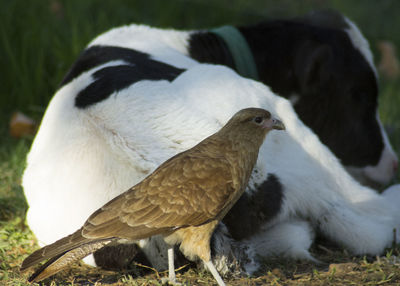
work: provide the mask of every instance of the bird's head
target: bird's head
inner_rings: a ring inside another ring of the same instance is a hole
[[[261,145],[267,133],[273,129],[284,130],[285,128],[284,124],[278,119],[271,115],[269,111],[259,108],[247,108],[241,110],[236,113],[220,131],[222,133],[231,134],[230,138],[237,135],[239,140],[249,138],[253,141],[257,142]]]

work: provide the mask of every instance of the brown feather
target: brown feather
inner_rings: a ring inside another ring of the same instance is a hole
[[[81,230],[79,230],[74,233],[68,236],[61,239],[50,245],[44,247],[36,251],[24,260],[21,266],[21,271],[24,271],[42,261],[58,255],[74,248],[74,247],[82,245],[88,242],[87,239],[81,236]]]
[[[58,255],[51,259],[39,269],[31,276],[27,279],[31,282],[40,281],[64,269],[70,265],[73,262],[81,259],[110,243],[112,241],[106,241],[102,240],[104,241],[99,241],[82,245],[81,247],[76,248],[69,251],[64,254]]]
[[[127,233],[138,233],[128,238],[135,240],[147,237],[147,234],[134,230],[138,226],[145,226],[153,233],[155,229],[174,229],[189,225],[193,226],[200,225],[216,217],[229,199],[234,195],[235,191],[232,180],[231,167],[228,161],[221,158],[212,158],[199,154],[185,153],[185,156],[177,156],[162,165],[154,172],[139,184],[114,199],[90,216],[83,228],[83,235],[88,238],[95,239],[112,236],[126,238],[126,227],[133,228]]]

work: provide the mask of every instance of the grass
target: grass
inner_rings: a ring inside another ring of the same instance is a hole
[[[400,2],[395,0],[376,1],[372,0],[317,0],[303,1],[283,0],[279,1],[267,0],[246,1],[242,0],[190,0],[154,0],[150,1],[130,0],[109,1],[91,0],[46,0],[36,1],[14,0],[0,0],[0,140],[0,285],[28,285],[25,276],[19,273],[18,268],[24,258],[38,247],[32,234],[23,222],[27,207],[20,184],[21,177],[32,138],[13,139],[8,134],[8,122],[12,111],[19,110],[40,121],[47,104],[67,70],[84,46],[98,34],[113,27],[134,22],[157,26],[188,29],[212,27],[228,23],[243,24],[258,22],[265,18],[295,16],[306,12],[310,9],[332,7],[338,9],[355,21],[369,40],[376,59],[380,59],[375,46],[380,39],[391,40],[400,50],[400,34],[395,32],[400,28],[400,18],[396,15],[400,8]],[[263,270],[254,278],[240,277],[227,278],[227,282],[232,285],[395,285],[400,283],[400,254],[397,248],[389,249],[386,256],[380,258],[370,257],[354,257],[322,240],[313,245],[314,255],[324,263],[317,265],[311,263],[269,258],[264,264]],[[136,277],[143,270],[140,266],[127,273],[104,271],[77,264],[70,269],[57,275],[51,285],[65,284],[70,285],[90,284],[103,285],[156,285],[165,274],[147,270],[145,277]],[[394,148],[400,155],[400,80],[381,79],[380,113]],[[178,275],[179,281],[195,285],[207,285],[214,283],[213,278],[205,271],[184,268]]]
[[[393,147],[399,156],[400,152],[400,112],[399,108],[400,104],[400,78],[395,81],[382,81],[381,86],[380,98],[379,105],[379,109],[381,118],[385,126],[391,142]],[[400,180],[400,175],[398,174],[397,178],[397,182]]]

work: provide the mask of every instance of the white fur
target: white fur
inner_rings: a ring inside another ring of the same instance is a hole
[[[384,184],[388,183],[392,179],[395,174],[394,173],[398,170],[393,166],[397,166],[398,160],[396,155],[392,148],[387,135],[380,120],[378,112],[377,115],[377,121],[380,127],[382,137],[384,141],[384,148],[382,154],[378,163],[376,166],[368,166],[363,168],[363,175],[367,178],[369,178],[376,182]]]
[[[268,173],[275,173],[284,188],[284,199],[281,210],[274,220],[265,224],[260,233],[242,243],[249,253],[282,254],[293,257],[313,259],[308,251],[316,229],[356,254],[380,254],[392,241],[392,229],[399,226],[400,219],[396,207],[400,202],[400,196],[390,195],[391,201],[368,188],[362,186],[346,173],[336,157],[320,142],[315,134],[299,120],[289,101],[275,95],[263,84],[241,77],[227,67],[197,63],[185,55],[188,33],[162,30],[133,25],[111,31],[98,37],[91,44],[117,45],[150,53],[155,59],[188,69],[173,81],[140,81],[85,109],[74,108],[74,99],[77,93],[92,81],[91,74],[101,67],[95,68],[81,75],[59,90],[50,102],[27,159],[27,166],[23,178],[23,187],[29,206],[27,221],[42,246],[48,244],[74,231],[81,226],[90,214],[105,203],[141,180],[165,160],[179,152],[188,149],[207,136],[215,132],[238,110],[247,107],[262,107],[281,117],[286,127],[286,132],[271,131],[261,149],[254,173],[247,191],[251,193],[256,185],[266,179]],[[151,261],[159,258],[151,245],[151,240],[140,242]],[[116,64],[107,62],[104,66]]]
[[[276,255],[287,257],[297,257],[295,258],[310,260],[316,262],[317,260],[311,256],[308,250],[313,242],[315,235],[314,231],[309,223],[303,220],[293,219],[278,224],[274,227],[264,230],[244,242],[244,243],[252,246],[257,251],[257,255],[264,257]],[[251,273],[255,270],[246,266],[246,270]]]

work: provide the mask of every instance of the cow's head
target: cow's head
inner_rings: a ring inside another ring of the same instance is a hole
[[[349,20],[338,13],[325,11],[312,13],[305,18],[305,22],[323,29],[315,29],[315,38],[304,42],[297,52],[294,69],[298,79],[300,96],[294,105],[302,120],[316,132],[322,141],[329,146],[351,173],[361,181],[368,180],[383,184],[388,183],[397,170],[398,161],[380,121],[378,113],[378,92],[377,75],[368,43],[354,24]]]
[[[388,140],[378,116],[378,90],[377,75],[368,43],[354,24],[349,20],[338,13],[330,11],[312,13],[302,18],[294,20],[281,20],[266,22],[255,26],[240,28],[253,52],[260,78],[266,84],[275,92],[291,100],[298,115],[319,137],[321,141],[330,148],[353,175],[362,182],[368,181],[383,184],[389,183],[397,169],[398,160]]]

